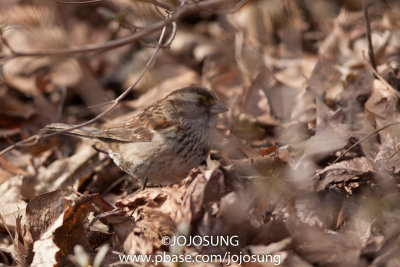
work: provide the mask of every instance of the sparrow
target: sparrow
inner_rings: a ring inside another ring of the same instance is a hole
[[[147,180],[153,184],[167,185],[177,183],[187,176],[192,168],[197,167],[208,155],[216,129],[217,118],[218,114],[228,111],[226,107],[217,101],[216,95],[209,89],[196,86],[189,86],[174,91],[162,99],[155,102],[137,114],[123,121],[106,123],[102,128],[83,127],[62,133],[96,141],[102,151],[107,152],[117,166],[130,175],[139,179],[145,179],[144,188]],[[53,123],[46,127],[48,131],[59,131],[74,127],[72,124]]]

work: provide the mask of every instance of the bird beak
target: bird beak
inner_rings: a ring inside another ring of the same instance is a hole
[[[213,114],[216,114],[225,112],[229,110],[229,109],[220,103],[218,102],[217,102],[210,108],[210,112]]]

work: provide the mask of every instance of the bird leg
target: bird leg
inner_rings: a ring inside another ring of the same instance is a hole
[[[142,186],[142,190],[146,190],[145,189],[147,185],[148,179],[147,177],[143,178],[140,178],[140,181]]]
[[[94,144],[92,144],[92,148],[98,152],[101,153],[108,154],[106,151],[99,148]]]

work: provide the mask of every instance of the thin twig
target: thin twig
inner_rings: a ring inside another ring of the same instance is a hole
[[[371,28],[369,16],[368,11],[367,0],[362,0],[363,6],[364,16],[365,20],[366,32],[368,43],[368,52],[371,64],[374,70],[376,71],[376,66],[373,48],[371,34]]]
[[[375,77],[376,78],[377,78],[386,85],[389,89],[393,90],[393,91],[400,99],[400,93],[390,84],[378,73],[376,69],[374,69],[370,62],[366,59],[364,51],[363,52],[363,57],[367,64],[367,65],[373,73]]]
[[[172,31],[170,37],[161,47],[162,48],[170,48],[170,46],[172,42],[175,38],[176,34],[177,26],[176,22],[173,22],[172,24],[173,26]],[[154,48],[156,45],[144,42],[144,41],[139,40],[140,44],[145,47],[147,47]]]
[[[16,244],[15,243],[15,241],[10,229],[9,228],[6,221],[5,216],[3,212],[4,211],[0,211],[0,220],[4,227],[8,233],[12,241],[12,243]]]
[[[167,10],[173,10],[173,5],[170,4],[165,2],[165,3],[157,1],[158,0],[137,0],[139,1],[147,3],[150,3],[156,6],[163,8]],[[72,1],[54,0],[58,3],[63,4],[87,4],[101,2],[104,0],[86,0],[76,1]]]
[[[361,143],[370,137],[380,132],[381,131],[386,129],[390,127],[395,125],[399,125],[400,123],[400,122],[392,122],[394,123],[390,123],[380,128],[365,136],[358,141],[350,147],[343,152],[332,164],[336,163],[337,162],[348,152],[353,149],[353,148]]]
[[[175,38],[177,30],[177,26],[176,22],[172,22],[172,32],[169,39],[166,42],[163,46],[163,48],[170,48],[170,46],[172,43],[172,42]]]
[[[63,86],[59,88],[60,93],[60,100],[58,104],[57,111],[57,120],[61,119],[67,94],[67,88]]]
[[[28,138],[13,144],[6,148],[1,151],[0,150],[0,155],[4,155],[3,154],[8,152],[17,147],[21,147],[26,146],[33,145],[35,144],[40,140],[41,136],[39,133]]]
[[[11,46],[8,42],[6,38],[4,38],[3,32],[3,28],[1,28],[0,33],[0,39],[1,41],[4,45],[6,47],[12,52],[10,53],[15,53],[14,49]]]

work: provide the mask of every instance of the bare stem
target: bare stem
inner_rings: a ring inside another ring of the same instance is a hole
[[[376,66],[373,48],[371,34],[371,26],[368,11],[367,0],[362,0],[363,6],[364,16],[366,29],[366,33],[368,42],[368,53],[371,64],[374,70],[376,71]]]
[[[337,162],[348,152],[361,143],[372,136],[373,136],[381,131],[386,129],[392,126],[399,125],[400,123],[400,122],[392,122],[394,123],[390,123],[380,128],[365,136],[358,141],[350,147],[343,152],[332,164],[336,163]]]

